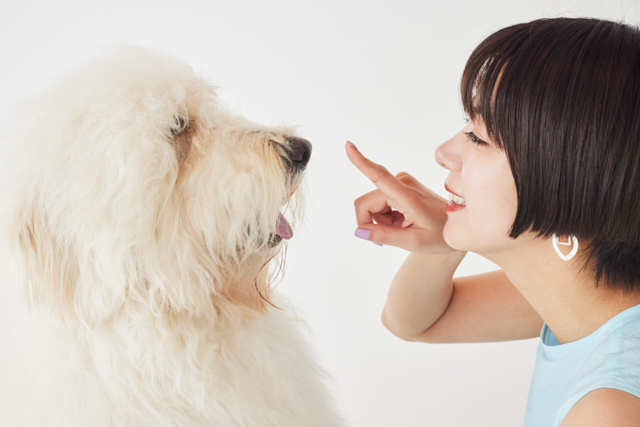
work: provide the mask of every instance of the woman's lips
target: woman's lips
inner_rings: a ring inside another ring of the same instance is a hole
[[[452,200],[449,200],[445,208],[446,212],[454,212],[462,209],[466,207],[466,205],[461,205],[456,203]],[[447,184],[446,182],[445,185],[445,189],[450,193],[458,197],[463,198],[460,195],[452,191]]]
[[[449,201],[446,206],[445,208],[446,212],[454,212],[465,208],[467,206],[454,203],[456,202],[450,201]]]

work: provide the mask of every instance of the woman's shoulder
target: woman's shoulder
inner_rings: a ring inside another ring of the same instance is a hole
[[[591,353],[586,355],[580,378],[576,382],[577,389],[567,403],[575,402],[565,406],[566,415],[562,420],[561,427],[586,427],[599,425],[632,426],[640,426],[640,305],[626,310],[608,322]]]
[[[631,427],[640,425],[640,398],[623,390],[611,388],[599,388],[587,394],[574,405],[564,418],[560,427],[592,427],[606,425],[621,427]]]

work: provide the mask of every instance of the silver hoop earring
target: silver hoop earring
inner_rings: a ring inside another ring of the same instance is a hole
[[[571,259],[577,253],[578,247],[578,242],[577,238],[573,235],[569,236],[569,237],[567,242],[559,241],[555,233],[552,238],[553,247],[558,255],[562,260],[567,261]],[[566,256],[562,254],[558,247],[559,244],[569,246],[571,245],[571,239],[573,239],[573,247],[570,253]]]

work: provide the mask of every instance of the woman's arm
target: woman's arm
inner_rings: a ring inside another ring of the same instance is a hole
[[[455,251],[448,254],[440,255],[417,253],[410,253],[396,274],[389,289],[386,303],[382,315],[382,322],[387,329],[400,338],[410,341],[417,341],[416,337],[420,336],[439,319],[450,303],[453,291],[452,276],[467,252]]]
[[[399,271],[391,286],[388,299],[383,312],[383,322],[388,329],[396,335],[406,340],[433,343],[458,343],[507,341],[539,337],[543,320],[523,296],[512,284],[501,269],[482,274],[451,279],[453,265],[457,266],[454,258],[447,261],[424,257],[411,253]],[[413,293],[414,301],[407,300],[402,304],[402,293],[411,292],[412,288],[422,289],[424,294]],[[406,311],[412,315],[401,314]]]

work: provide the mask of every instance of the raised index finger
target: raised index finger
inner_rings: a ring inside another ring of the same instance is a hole
[[[405,213],[407,212],[411,203],[411,192],[403,183],[394,176],[384,167],[371,161],[362,155],[356,147],[347,140],[346,147],[347,155],[352,164],[356,167],[375,184],[378,189],[393,202],[395,208]]]

